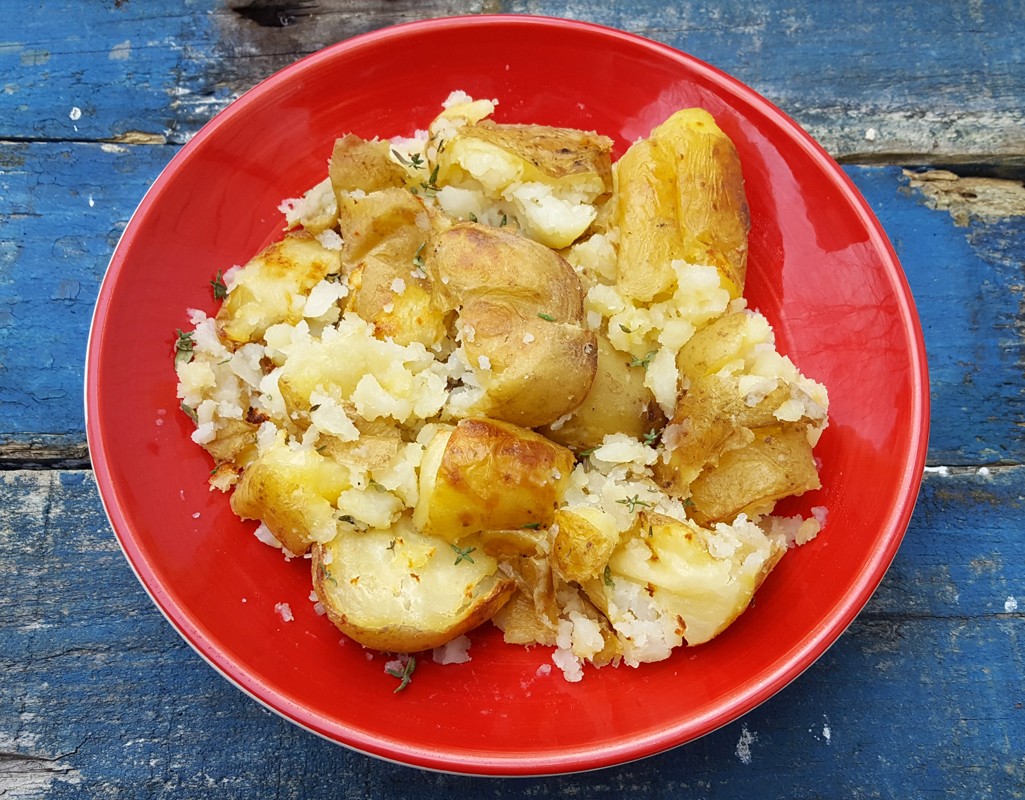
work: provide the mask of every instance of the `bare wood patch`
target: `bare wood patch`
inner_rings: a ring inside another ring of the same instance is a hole
[[[930,208],[948,211],[957,226],[967,226],[972,219],[992,220],[1025,215],[1025,186],[1022,182],[995,178],[960,177],[946,170],[931,170],[924,172],[903,171],[909,182],[909,188],[920,190]]]

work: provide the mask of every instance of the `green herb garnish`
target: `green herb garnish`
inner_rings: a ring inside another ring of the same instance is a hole
[[[449,544],[457,555],[457,557],[454,563],[456,565],[465,560],[472,564],[475,563],[470,554],[476,550],[476,547],[461,548],[454,544]]]
[[[195,342],[193,338],[195,332],[184,332],[180,329],[177,329],[177,338],[174,345],[175,351],[175,358],[174,362],[176,366],[181,363],[187,363],[191,361],[194,355]]]
[[[391,152],[395,159],[405,166],[410,166],[416,169],[420,169],[424,165],[424,161],[422,155],[415,153],[408,158],[393,148]]]
[[[213,295],[215,300],[224,300],[227,296],[227,287],[222,278],[222,271],[218,270],[215,279],[209,282],[213,289]]]
[[[423,270],[425,265],[424,261],[421,254],[427,242],[423,242],[418,248],[412,260],[413,265],[418,269]]]
[[[554,322],[555,320],[554,316],[546,313],[539,313],[536,315],[540,318],[549,322]]]
[[[436,165],[432,171],[427,181],[420,184],[421,187],[424,191],[426,196],[431,197],[438,192],[437,179],[440,165]]]
[[[610,565],[606,565],[603,572],[603,581],[606,586],[610,587],[614,587],[614,582],[612,578]]]
[[[396,693],[403,690],[410,684],[413,673],[416,667],[416,660],[414,656],[410,656],[401,669],[393,668],[386,668],[386,673],[401,680],[399,684],[393,692]]]
[[[469,212],[469,221],[476,223],[478,222],[478,218],[473,212]]]
[[[192,420],[194,424],[199,424],[198,417],[197,413],[194,408],[187,404],[183,401],[180,405],[181,410]]]
[[[651,507],[653,504],[647,501],[640,500],[638,495],[634,495],[633,497],[620,499],[615,502],[625,505],[630,513],[634,513],[638,507]]]
[[[649,446],[654,446],[657,442],[662,432],[656,429],[652,429],[642,437],[644,443]]]
[[[508,218],[506,214],[504,213],[503,212],[499,225],[500,228],[506,226],[508,222]]]
[[[658,350],[651,350],[642,358],[634,357],[628,366],[635,367],[640,367],[647,368],[657,354]]]
[[[541,522],[532,522],[521,526],[522,529],[526,529],[537,530],[541,527]]]

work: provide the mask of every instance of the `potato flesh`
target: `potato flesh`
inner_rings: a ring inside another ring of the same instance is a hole
[[[571,452],[535,433],[501,421],[477,418],[461,420],[451,432],[440,433],[427,447],[420,473],[420,495],[412,520],[419,531],[452,542],[482,531],[522,529],[528,526],[549,527],[563,496],[575,461]]]
[[[718,127],[710,114],[702,109],[684,109],[653,130],[649,138],[634,144],[617,163],[618,197],[616,221],[621,234],[617,287],[624,296],[647,301],[671,291],[676,279],[671,263],[676,258],[691,264],[710,264],[719,270],[733,297],[741,296],[746,274],[747,238],[750,222],[739,157],[732,142]]]
[[[579,130],[537,125],[498,124],[483,119],[476,124],[462,127],[453,139],[447,142],[439,157],[439,179],[452,185],[477,184],[490,199],[504,201],[517,226],[535,241],[555,249],[567,247],[585,232],[597,215],[594,202],[611,191],[611,139]]]
[[[457,550],[446,540],[417,533],[405,517],[390,530],[344,531],[328,543],[314,547],[312,568],[316,593],[335,626],[364,646],[391,652],[415,652],[438,647],[491,618],[516,588],[512,580],[498,572],[498,562],[479,549],[468,545]]]
[[[692,646],[708,641],[722,631],[746,609],[759,585],[785,551],[785,545],[766,537],[754,526],[745,520],[737,526],[738,530],[718,533],[734,550],[728,555],[712,555],[710,542],[716,535],[693,524],[658,514],[644,514],[633,535],[622,542],[609,561],[610,580],[593,581],[588,587],[589,594],[599,607],[606,611],[614,627],[630,631],[634,618],[650,617],[652,611],[678,636]],[[617,590],[616,581],[627,581],[643,590],[634,595],[645,598],[639,608],[635,598],[630,606],[623,601],[630,593]]]
[[[267,248],[248,263],[240,272],[217,316],[220,332],[225,339],[237,346],[260,340],[268,327],[279,322],[293,324],[301,320],[305,297],[313,287],[328,275],[340,272],[340,260],[338,252],[327,249],[307,233],[293,233]]]

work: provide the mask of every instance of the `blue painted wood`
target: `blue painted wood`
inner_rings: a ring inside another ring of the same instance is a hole
[[[585,775],[504,781],[434,775],[380,762],[323,741],[281,720],[230,686],[180,640],[145,596],[109,534],[90,473],[77,471],[0,473],[0,575],[21,577],[0,589],[0,671],[0,790],[35,781],[33,797],[193,798],[199,796],[243,798],[538,797],[897,797],[1014,798],[1025,789],[1025,653],[1025,616],[1014,604],[1025,604],[1025,542],[1021,537],[1025,467],[981,472],[975,469],[927,474],[919,509],[893,566],[873,600],[842,638],[798,680],[750,714],[703,739],[653,758]]]
[[[222,3],[217,0],[82,3],[77,0],[1,0],[2,19],[14,21],[0,44],[0,139],[104,139],[122,137],[134,131],[181,143],[229,100],[296,58],[364,31],[413,19],[481,12],[534,13],[582,19],[635,32],[686,51],[738,77],[781,106],[838,155],[857,158],[912,154],[906,163],[925,156],[934,161],[985,161],[995,155],[1025,166],[1025,50],[1020,33],[1021,6],[1017,0],[981,3],[933,3],[925,15],[913,4],[898,7],[883,0],[823,0],[813,3],[698,0],[689,3],[605,2],[594,0],[381,0],[356,5],[347,0],[320,0],[309,15],[294,15],[286,27],[265,27],[231,10],[249,1]]]
[[[73,457],[84,455],[84,425],[82,407],[83,364],[93,305],[110,256],[138,201],[177,148],[65,143],[0,143],[0,409],[0,453]]]
[[[0,144],[0,222],[0,405],[0,453],[83,456],[84,430],[80,404],[84,351],[96,291],[117,238],[148,186],[177,148],[169,147],[78,144]],[[1020,366],[1025,359],[1020,311],[1022,283],[1020,253],[1025,251],[1025,216],[976,221],[959,228],[948,212],[929,208],[919,190],[911,190],[900,167],[846,167],[887,230],[904,267],[918,306],[927,343],[933,404],[930,464],[1022,463],[1025,452],[1025,397]]]
[[[1022,602],[1025,598],[1025,395],[1022,303],[1025,208],[1018,199],[998,208],[951,194],[954,211],[938,210],[901,168],[948,162],[980,174],[1025,175],[1025,48],[1018,0],[901,7],[875,0],[788,2],[600,0],[367,0],[324,0],[286,27],[263,27],[231,10],[249,0],[0,1],[0,340],[0,781],[0,795],[14,797],[316,798],[457,797],[951,797],[1025,797],[1025,694]],[[85,459],[81,404],[82,357],[95,294],[111,251],[137,202],[180,144],[237,94],[301,55],[367,30],[415,18],[496,11],[551,14],[608,24],[669,43],[731,72],[781,106],[838,156],[892,238],[918,304],[929,354],[933,403],[930,470],[903,546],[875,597],[838,643],[792,685],[749,715],[691,745],[639,762],[586,775],[522,781],[496,781],[434,775],[376,761],[331,745],[277,718],[227,684],[180,640],[138,587],[108,528],[88,470],[3,470],[27,462]]]

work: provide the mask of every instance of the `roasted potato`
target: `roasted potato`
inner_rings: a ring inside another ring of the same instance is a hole
[[[785,552],[785,544],[764,534],[756,525],[747,521],[712,531],[664,515],[642,513],[632,535],[623,539],[609,560],[609,575],[590,581],[585,587],[589,597],[605,613],[619,634],[629,661],[659,660],[683,640],[693,646],[713,639],[746,609],[755,591]]]
[[[708,466],[714,467],[725,452],[749,444],[754,438],[753,429],[778,423],[772,412],[791,395],[788,386],[781,384],[754,405],[748,405],[736,379],[713,374],[694,381],[689,389],[681,395],[673,419],[663,432],[662,441],[669,459],[661,459],[655,464],[656,475],[660,482],[672,495],[688,498],[690,484]]]
[[[429,348],[442,341],[446,336],[445,314],[433,306],[430,281],[420,267],[422,251],[430,231],[428,216],[421,201],[404,189],[388,188],[359,197],[344,195],[339,200],[339,225],[343,239],[342,258],[352,290],[346,308],[374,325],[376,335],[380,338],[389,337],[403,345],[416,341]]]
[[[261,520],[285,549],[294,555],[304,554],[314,540],[324,541],[333,537],[337,530],[335,503],[340,493],[351,486],[350,470],[340,462],[322,455],[312,448],[296,449],[288,447],[282,435],[274,444],[258,456],[243,472],[230,501],[233,511],[243,519]]]
[[[598,355],[595,335],[584,326],[582,288],[573,268],[556,253],[516,233],[472,223],[460,223],[432,237],[426,249],[425,265],[434,287],[435,302],[442,311],[458,311],[464,350],[485,397],[469,412],[531,428],[550,423],[579,406],[594,381]]]
[[[661,430],[666,422],[665,416],[645,382],[645,370],[630,366],[633,357],[614,348],[603,335],[597,337],[598,354],[595,378],[582,403],[567,419],[541,429],[545,436],[578,452],[599,446],[606,435],[621,433],[639,439]]]
[[[670,292],[677,278],[670,262],[677,258],[691,264],[716,266],[733,298],[742,294],[746,272],[747,242],[750,220],[739,157],[731,140],[719,129],[711,115],[702,109],[687,109],[678,112],[652,131],[650,137],[634,144],[616,164],[617,190],[615,223],[620,233],[617,286],[622,295],[646,302]]]
[[[563,579],[569,582],[584,583],[602,573],[619,541],[620,535],[612,519],[598,508],[585,506],[561,508],[556,512],[553,527],[555,534],[551,549],[552,560]]]
[[[460,547],[436,537],[419,534],[405,516],[392,529],[360,531],[346,528],[330,542],[313,547],[312,570],[315,590],[331,621],[344,633],[366,647],[391,652],[415,652],[438,647],[490,619],[507,601],[516,587],[512,579],[498,571],[498,561],[468,543]]]
[[[412,520],[419,531],[452,543],[479,531],[506,530],[549,526],[562,499],[574,464],[573,453],[531,431],[497,420],[475,418],[462,420],[453,429],[438,431],[427,445],[421,465],[419,497]]]
[[[339,253],[326,248],[304,231],[289,234],[257,255],[239,271],[229,292],[216,317],[219,332],[223,339],[236,346],[261,340],[268,327],[276,323],[294,324],[301,320],[305,298],[313,287],[330,274],[338,274],[341,270]]]
[[[348,134],[336,140],[329,163],[329,179],[341,207],[343,199],[353,192],[369,193],[392,187],[401,187],[405,184],[406,172],[400,165],[391,160],[389,153],[390,147],[387,141],[365,140],[353,134]]]
[[[506,643],[529,644],[555,645],[560,615],[560,607],[557,597],[557,579],[548,560],[542,556],[512,559],[506,562],[512,573],[516,589],[509,602],[498,611],[492,621],[503,631]]]
[[[770,512],[777,500],[793,495],[798,495],[821,486],[808,437],[802,427],[758,428],[750,444],[723,452],[714,468],[708,468],[691,483],[690,490],[694,518],[702,523],[729,522],[742,513],[752,516]]]
[[[532,239],[556,249],[568,246],[587,230],[598,212],[594,203],[611,192],[611,140],[606,137],[578,130],[537,125],[497,124],[488,119],[462,127],[439,154],[438,180],[450,185],[477,184],[490,199],[506,201],[517,225]]]

